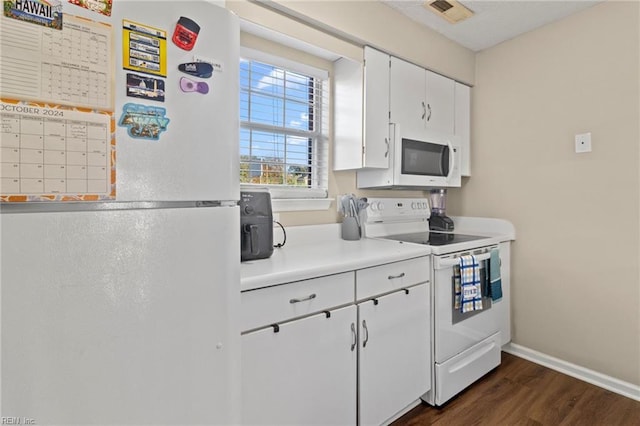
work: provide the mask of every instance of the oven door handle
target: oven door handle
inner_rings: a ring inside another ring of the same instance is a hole
[[[459,258],[457,257],[452,259],[437,259],[439,258],[434,259],[434,269],[443,269],[447,268],[452,267],[459,264]],[[478,255],[475,255],[475,257],[478,262],[486,260],[490,258],[490,252]]]

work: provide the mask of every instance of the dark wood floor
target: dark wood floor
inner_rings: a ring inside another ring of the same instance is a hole
[[[445,425],[529,425],[559,425],[594,426],[613,425],[630,426],[640,425],[640,402],[619,395],[512,355],[502,352],[502,364],[479,381],[440,408],[436,408],[423,404],[415,408],[395,422],[392,426]]]

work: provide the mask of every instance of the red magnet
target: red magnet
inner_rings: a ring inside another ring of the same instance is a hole
[[[190,51],[194,47],[198,34],[200,30],[200,26],[191,19],[184,17],[180,17],[173,34],[172,41],[179,47],[185,50]]]

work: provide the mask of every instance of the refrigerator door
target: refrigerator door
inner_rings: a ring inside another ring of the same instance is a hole
[[[239,420],[240,376],[240,333],[235,317],[239,307],[239,207],[194,208],[40,213],[2,214],[1,230],[2,334],[2,415],[34,419],[40,424],[237,424]]]
[[[126,127],[116,125],[116,200],[124,201],[239,200],[239,150],[238,146],[239,120],[239,19],[224,8],[205,1],[130,1],[113,5],[113,18],[116,73],[115,83],[116,91],[115,113],[117,124],[123,115],[125,104],[146,105],[166,109],[165,117],[170,120],[165,131],[155,140],[131,137]],[[123,69],[122,19],[167,31],[167,78],[152,76],[164,81],[165,103],[126,96],[127,74],[141,74]],[[171,40],[180,17],[188,18],[201,27],[191,51],[179,47]],[[210,77],[196,77],[178,70],[179,65],[197,61],[211,61],[218,65]],[[181,90],[181,78],[208,85],[208,93]]]

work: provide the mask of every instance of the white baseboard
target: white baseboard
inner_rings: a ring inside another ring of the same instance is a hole
[[[557,371],[613,392],[635,400],[640,401],[640,386],[635,385],[615,378],[548,355],[514,343],[510,343],[502,347],[503,351]]]

